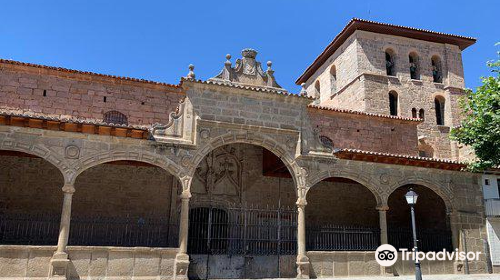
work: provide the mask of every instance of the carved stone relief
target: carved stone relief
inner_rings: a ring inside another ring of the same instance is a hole
[[[178,106],[175,111],[170,113],[169,118],[169,122],[166,124],[155,123],[149,130],[150,134],[150,140],[154,140],[160,142],[183,142],[187,144],[193,144],[193,138],[195,126],[195,121],[193,108],[189,99],[185,97],[180,101]]]
[[[195,182],[193,182],[192,192],[194,193],[203,194],[211,198],[211,196],[226,196],[233,197],[233,200],[238,201],[241,196],[242,179],[241,172],[241,162],[234,147],[230,146],[226,146],[217,149],[209,153],[200,163],[195,173]]]
[[[256,61],[257,51],[252,49],[247,48],[247,49],[242,50],[242,58],[236,60],[235,67],[232,67],[231,59],[231,55],[226,55],[227,60],[224,64],[224,67],[218,75],[208,80],[221,82],[242,84],[266,87],[278,88],[284,91],[276,81],[274,75],[274,70],[271,69],[272,63],[271,61],[266,62],[268,67],[266,71],[263,70],[260,62]]]
[[[78,146],[74,145],[68,145],[65,149],[65,158],[72,159],[78,159],[80,156],[80,149]]]

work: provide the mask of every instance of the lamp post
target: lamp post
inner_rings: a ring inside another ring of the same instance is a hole
[[[418,280],[422,280],[422,275],[420,266],[420,262],[417,256],[418,248],[417,240],[416,227],[415,216],[414,205],[415,207],[417,201],[418,195],[416,192],[415,193],[411,187],[410,189],[405,195],[406,200],[411,210],[412,229],[413,235],[414,250],[415,262],[415,279]]]

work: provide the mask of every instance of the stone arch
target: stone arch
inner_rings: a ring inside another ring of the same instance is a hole
[[[28,142],[12,139],[4,139],[0,144],[0,150],[15,151],[21,152],[39,157],[45,160],[57,168],[61,173],[63,177],[65,182],[69,182],[71,179],[73,173],[66,162],[62,156],[53,151],[46,147],[42,144],[35,144]]]
[[[399,95],[395,90],[391,90],[388,94],[389,106],[389,114],[393,116],[398,116],[399,112]]]
[[[393,47],[385,47],[384,50],[384,58],[385,64],[386,74],[390,76],[395,76],[396,74],[396,55],[397,55]]]
[[[377,207],[381,207],[388,204],[383,200],[381,195],[375,186],[370,183],[371,182],[370,178],[361,175],[357,173],[344,170],[332,170],[330,171],[326,171],[322,172],[317,176],[314,177],[307,185],[305,197],[306,199],[307,192],[317,184],[325,179],[333,177],[337,177],[349,179],[354,181],[362,185],[368,189],[374,196],[377,203]]]
[[[420,80],[422,78],[420,77],[421,73],[420,57],[417,51],[413,50],[409,52],[408,57],[409,67],[411,80],[412,79]]]
[[[436,120],[436,124],[439,125],[445,125],[446,123],[445,119],[446,117],[446,98],[442,95],[437,94],[434,98],[434,107]]]
[[[319,80],[317,80],[314,85],[315,95],[315,96],[313,97],[318,98],[321,96],[321,84]]]
[[[197,150],[192,159],[188,173],[189,177],[193,178],[195,172],[197,167],[206,155],[207,155],[212,151],[219,147],[231,144],[241,143],[254,145],[262,147],[273,153],[281,159],[287,168],[294,182],[296,189],[301,188],[301,186],[305,186],[303,171],[291,154],[287,152],[285,148],[281,146],[278,142],[271,138],[257,133],[251,133],[247,132],[243,133],[239,133],[232,131],[228,133],[217,137]]]
[[[178,229],[179,213],[175,209],[181,183],[180,174],[184,174],[183,170],[165,156],[146,151],[136,150],[127,151],[122,148],[109,151],[94,152],[91,156],[84,157],[74,164],[75,174],[73,182],[75,192],[72,201],[71,226],[74,232],[69,238],[69,244],[75,246],[108,246],[133,247],[137,246],[160,247],[178,247]],[[128,234],[136,234],[134,238],[116,238]]]
[[[431,63],[433,78],[433,82],[440,83],[442,83],[443,74],[442,67],[442,60],[440,55],[436,54],[435,54],[431,56]]]
[[[74,167],[76,171],[73,180],[73,184],[78,176],[78,175],[91,168],[98,165],[109,162],[126,160],[131,161],[135,161],[147,163],[163,169],[168,172],[181,182],[183,177],[185,177],[185,171],[171,160],[163,156],[163,157],[156,154],[142,151],[113,150],[113,151],[95,154],[89,157],[81,159],[80,164]]]
[[[331,67],[330,65],[329,75],[330,73],[330,85],[331,95],[335,94],[337,91],[337,72],[336,65],[332,65]]]
[[[389,191],[386,196],[383,197],[383,202],[387,205],[389,197],[394,191],[400,187],[407,185],[420,185],[425,187],[431,190],[435,193],[442,199],[445,204],[447,212],[451,213],[453,210],[452,199],[453,201],[452,193],[451,189],[447,188],[440,187],[437,183],[427,180],[419,178],[415,178],[409,177],[411,178],[406,178],[397,182],[390,186]]]

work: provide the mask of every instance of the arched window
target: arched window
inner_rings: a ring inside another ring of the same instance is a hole
[[[385,52],[385,58],[386,70],[386,74],[390,76],[396,76],[395,65],[394,57],[395,57],[394,53],[391,49],[387,49]]]
[[[409,54],[409,61],[410,75],[411,79],[418,80],[420,79],[420,71],[418,55],[415,53],[413,52]]]
[[[122,113],[118,111],[109,111],[104,114],[103,122],[108,123],[123,125],[127,125],[128,123],[128,121],[127,116]]]
[[[336,93],[337,89],[337,83],[336,68],[334,64],[330,69],[330,78],[331,94],[332,94]]]
[[[396,92],[394,91],[390,91],[389,94],[389,99],[390,115],[397,116],[398,114],[398,96]]]
[[[320,98],[321,91],[320,86],[320,82],[318,79],[315,83],[315,96],[313,97],[318,98]]]
[[[444,118],[445,104],[445,100],[443,97],[439,96],[435,98],[435,105],[436,121],[437,125],[444,125]]]
[[[412,118],[417,118],[417,112],[416,108],[412,108]]]
[[[420,109],[419,112],[419,118],[423,120],[425,119],[425,114],[424,109]]]
[[[442,83],[442,69],[441,60],[439,56],[433,56],[431,59],[432,68],[433,82],[438,83]]]

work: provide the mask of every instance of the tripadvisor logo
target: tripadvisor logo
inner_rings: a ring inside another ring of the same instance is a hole
[[[414,248],[410,251],[404,248],[400,249],[399,252],[395,249],[395,247],[389,244],[383,244],[376,249],[375,255],[376,261],[382,266],[386,267],[394,265],[397,261],[399,255],[402,261],[408,261],[408,260],[421,262],[423,260],[434,261],[436,260],[441,261],[445,260],[456,261],[466,261],[479,260],[480,252],[460,252],[456,249],[450,252],[445,250],[434,252],[419,252],[415,253]]]
[[[382,266],[386,267],[391,266],[395,264],[398,258],[398,254],[396,248],[389,244],[384,244],[380,246],[376,249],[375,255],[376,261]]]

